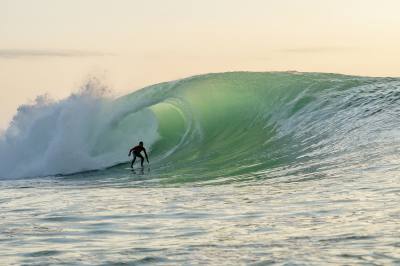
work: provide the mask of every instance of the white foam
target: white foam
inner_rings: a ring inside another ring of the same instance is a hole
[[[114,165],[128,160],[128,149],[140,140],[144,141],[146,145],[150,145],[156,141],[158,137],[157,129],[158,123],[152,112],[147,109],[143,109],[144,101],[130,101],[118,104],[112,99],[104,96],[104,88],[95,83],[89,83],[77,94],[73,94],[67,98],[59,101],[52,101],[46,96],[39,96],[34,103],[29,105],[21,105],[10,126],[0,137],[0,177],[7,178],[40,176],[58,174],[65,174],[88,170],[99,169]]]

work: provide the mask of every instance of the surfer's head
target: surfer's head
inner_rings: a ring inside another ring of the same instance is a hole
[[[143,146],[143,142],[141,140],[139,143],[139,146]]]

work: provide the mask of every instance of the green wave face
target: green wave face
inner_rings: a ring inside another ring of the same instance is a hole
[[[327,74],[277,73],[240,73],[211,74],[189,78],[176,82],[156,85],[120,99],[124,101],[138,97],[146,97],[154,101],[145,108],[153,112],[158,122],[158,139],[151,147],[151,156],[156,165],[153,174],[159,177],[167,177],[162,182],[171,183],[194,182],[210,183],[262,180],[285,176],[305,176],[325,173],[331,169],[347,169],[353,165],[366,163],[365,156],[374,151],[368,143],[379,143],[387,141],[382,135],[397,132],[392,116],[398,114],[395,103],[400,97],[399,79],[366,78]],[[390,154],[386,147],[379,145],[379,151],[382,157]]]

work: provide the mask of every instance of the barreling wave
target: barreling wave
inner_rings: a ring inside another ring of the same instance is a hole
[[[159,177],[168,177],[168,182],[225,182],[283,177],[291,175],[309,176],[335,174],[345,171],[367,171],[372,168],[389,167],[391,161],[399,150],[398,138],[400,89],[400,78],[376,78],[314,73],[280,72],[254,73],[248,71],[195,76],[176,81],[154,85],[117,99],[110,99],[100,96],[90,88],[56,103],[39,98],[35,104],[20,107],[10,126],[0,139],[0,176],[7,178],[75,173],[90,170],[118,171],[126,167],[127,153],[130,146],[142,139],[150,148],[153,175]]]

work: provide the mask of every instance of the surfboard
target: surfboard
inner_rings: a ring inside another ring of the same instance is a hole
[[[131,170],[129,171],[138,170],[144,170],[144,167],[130,168],[131,167],[127,168],[123,168],[126,170]]]

